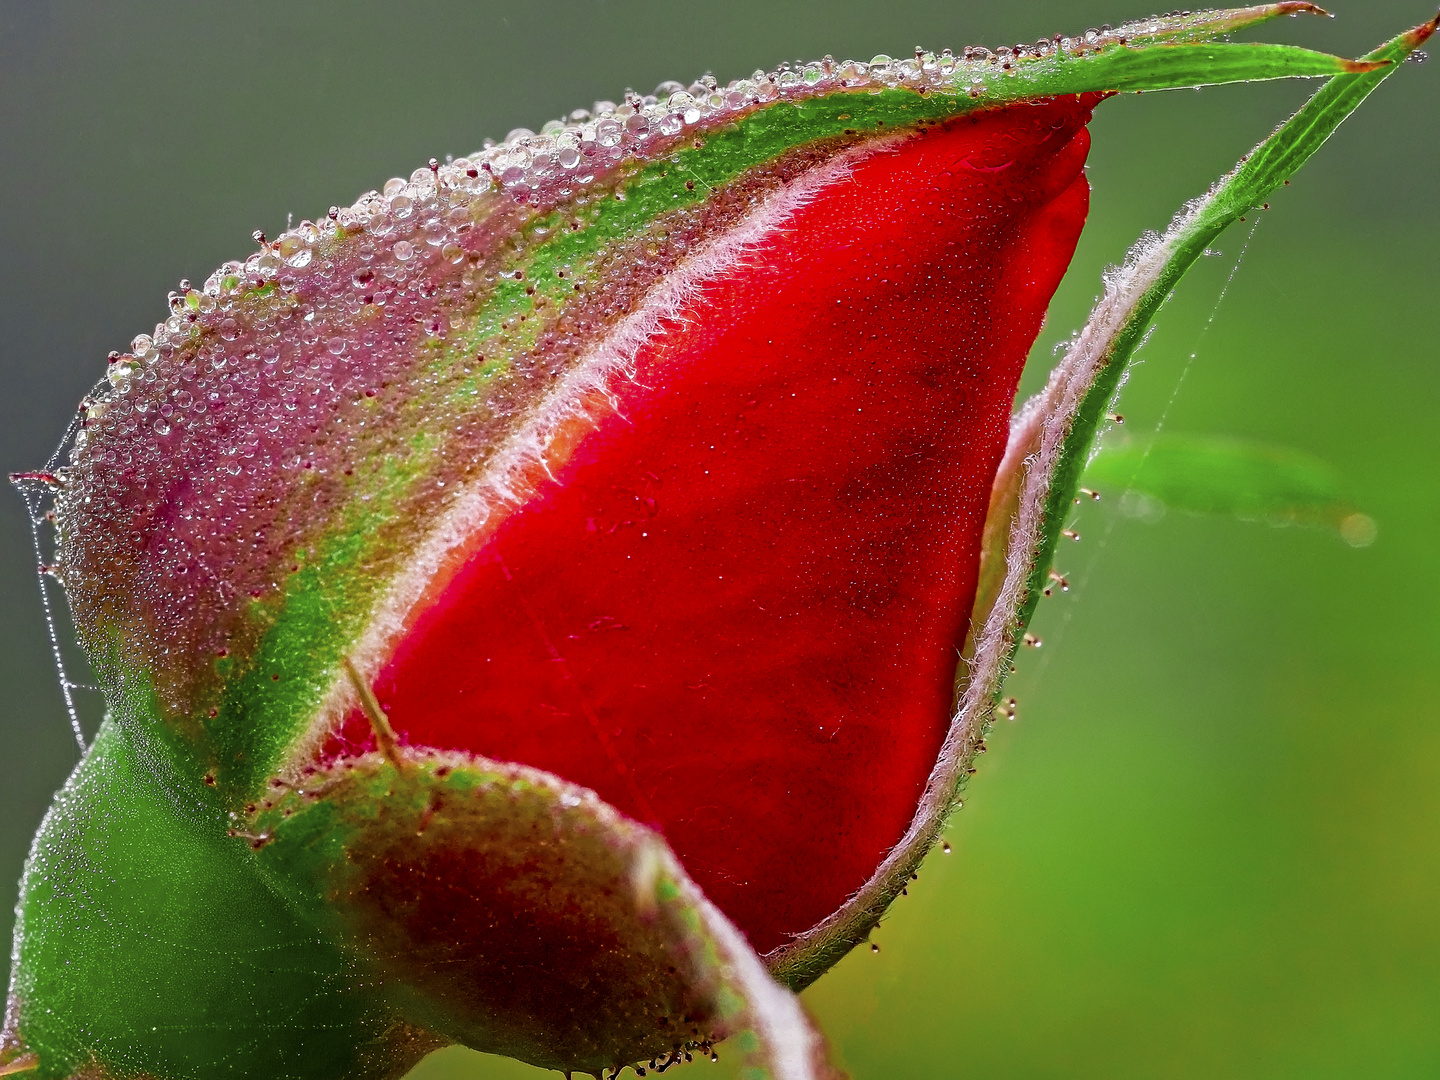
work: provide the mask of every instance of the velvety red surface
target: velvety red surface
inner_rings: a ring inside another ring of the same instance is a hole
[[[766,239],[740,269],[708,284],[639,356],[635,379],[619,388],[618,409],[583,431],[547,482],[494,532],[414,626],[374,685],[402,741],[529,763],[591,787],[618,808],[662,830],[697,881],[763,953],[819,922],[865,882],[906,829],[942,744],[975,585],[982,525],[1023,361],[1074,247],[1087,210],[1088,104],[1069,99],[959,119],[865,160]],[[328,750],[369,741],[358,713]]]

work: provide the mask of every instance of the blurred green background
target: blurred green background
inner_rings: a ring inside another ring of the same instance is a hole
[[[950,835],[954,854],[936,855],[875,937],[883,951],[855,953],[805,996],[855,1077],[1431,1077],[1440,1075],[1440,643],[1432,596],[1440,518],[1440,243],[1440,69],[1400,70],[1259,219],[1224,238],[1167,309],[1122,398],[1130,429],[1220,433],[1292,445],[1326,458],[1380,531],[1373,547],[1352,551],[1330,534],[1169,515],[1148,525],[1114,515],[1114,499],[1078,510],[1082,542],[1061,552],[1075,589],[1044,602],[1034,630],[1045,640],[1012,681],[1019,720],[1000,725]],[[165,291],[251,249],[251,230],[274,232],[425,162],[621,92],[712,70],[722,81],[783,60],[1012,42],[1151,13],[1133,0],[640,3],[601,0],[513,3],[58,3],[0,2],[0,454],[7,470],[41,465],[106,357],[165,314]],[[1038,386],[1054,345],[1083,321],[1105,265],[1204,187],[1301,101],[1304,85],[1270,84],[1124,98],[1104,105],[1094,123],[1092,219],[1025,381]],[[48,650],[21,501],[10,495],[0,514],[0,906],[9,910],[30,835],[76,758]],[[1272,23],[1266,37],[1356,54],[1429,15],[1424,2],[1340,0],[1340,19]],[[419,1067],[426,1080],[539,1075],[515,1064],[452,1049]],[[686,1070],[728,1076],[725,1062]],[[92,731],[98,703],[81,698]]]

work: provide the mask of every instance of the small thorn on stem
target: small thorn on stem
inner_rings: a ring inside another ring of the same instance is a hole
[[[1106,419],[1111,422],[1117,425],[1123,425],[1125,422],[1125,418],[1123,414],[1111,412],[1106,414]]]
[[[398,751],[398,741],[386,715],[369,685],[364,679],[349,656],[344,656],[341,661],[360,701],[361,707],[371,725],[375,735],[378,747],[387,760],[398,770],[403,769],[404,762]]]
[[[34,1053],[26,1053],[0,1065],[0,1077],[16,1075],[38,1069],[40,1065],[40,1060],[38,1055]]]
[[[1043,644],[1043,640],[1031,633],[1028,632],[1024,634],[1023,641],[1024,645],[1031,648],[1040,648]]]
[[[1081,496],[1087,497],[1094,501],[1100,501],[1101,497],[1100,493],[1095,490],[1082,487],[1078,489]],[[1076,502],[1081,501],[1077,498]]]
[[[1071,529],[1064,529],[1061,534],[1064,538],[1078,542],[1081,538],[1080,534],[1075,530]]]

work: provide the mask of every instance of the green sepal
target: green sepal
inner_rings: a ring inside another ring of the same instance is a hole
[[[229,817],[205,787],[181,776],[171,755],[159,742],[108,720],[44,820],[27,864],[19,905],[10,1006],[0,1061],[34,1065],[22,1075],[43,1080],[148,1077],[163,1080],[263,1076],[273,1080],[376,1080],[397,1075],[439,1044],[390,1015],[359,967],[302,920],[255,874],[253,853],[243,839],[227,836]]]
[[[1361,58],[1386,65],[1366,72],[1338,76],[1328,82],[1302,108],[1211,189],[1205,197],[1180,216],[1161,240],[1164,261],[1153,279],[1109,332],[1100,372],[1089,387],[1071,423],[1049,489],[1039,543],[1032,562],[1026,593],[1016,619],[1017,631],[1027,626],[1038,603],[1094,440],[1100,431],[1128,364],[1165,300],[1214,239],[1242,216],[1254,210],[1306,162],[1365,98],[1440,26],[1440,15]],[[1156,252],[1146,251],[1143,257],[1155,259]]]
[[[1003,103],[1071,93],[1100,92],[1137,92],[1289,78],[1312,78],[1376,70],[1376,64],[1350,60],[1293,46],[1212,42],[1191,44],[1160,45],[1141,51],[1118,45],[1082,60],[1058,57],[1017,68],[1014,78],[996,87],[994,94]]]

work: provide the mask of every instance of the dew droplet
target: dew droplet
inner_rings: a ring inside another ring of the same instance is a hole
[[[1360,548],[1371,546],[1379,533],[1375,521],[1370,517],[1362,513],[1355,513],[1349,515],[1342,520],[1339,527],[1340,534],[1343,540],[1352,547]]]

